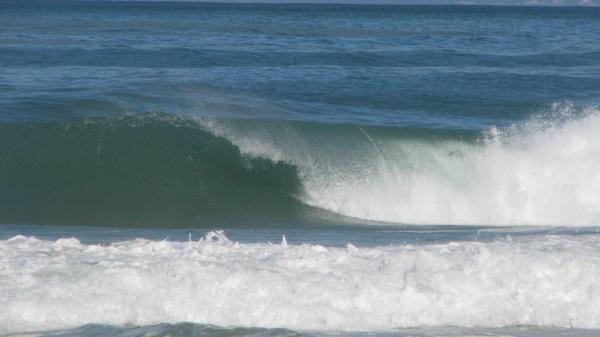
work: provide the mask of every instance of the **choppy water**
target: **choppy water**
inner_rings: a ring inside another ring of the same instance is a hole
[[[599,259],[600,187],[600,8],[227,4],[156,2],[1,1],[0,10],[0,242],[0,333],[60,336],[215,336],[367,335],[422,336],[596,336],[600,327]]]

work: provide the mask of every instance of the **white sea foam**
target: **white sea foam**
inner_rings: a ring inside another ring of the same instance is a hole
[[[210,232],[204,240],[183,242],[136,240],[105,245],[86,245],[73,238],[48,241],[19,236],[0,242],[0,333],[74,327],[89,323],[146,325],[155,323],[184,321],[225,326],[283,327],[301,330],[387,331],[402,327],[450,325],[470,327],[496,327],[522,325],[591,328],[600,328],[600,239],[596,236],[549,236],[535,239],[503,240],[492,242],[465,242],[414,246],[356,247],[337,248],[315,245],[241,244],[230,241],[220,232]]]
[[[359,128],[354,133],[316,134],[291,128],[242,128],[213,121],[202,121],[205,127],[235,143],[243,153],[287,162],[298,166],[305,191],[298,197],[305,203],[349,216],[374,220],[416,224],[561,225],[600,225],[600,110],[592,108],[577,112],[570,104],[557,104],[550,113],[540,115],[529,122],[503,129],[492,128],[482,136],[479,143],[462,142],[457,140],[435,141],[384,136]]]

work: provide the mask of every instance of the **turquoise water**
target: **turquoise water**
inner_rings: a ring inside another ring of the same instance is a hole
[[[256,336],[364,336],[596,336],[600,327],[600,294],[595,284],[600,277],[600,107],[600,9],[592,7],[401,6],[70,1],[0,1],[0,296],[0,333],[60,336]]]

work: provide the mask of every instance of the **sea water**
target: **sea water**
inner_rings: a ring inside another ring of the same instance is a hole
[[[169,2],[0,1],[0,336],[599,336],[600,328],[600,9],[577,7],[400,6],[372,5],[231,4]]]

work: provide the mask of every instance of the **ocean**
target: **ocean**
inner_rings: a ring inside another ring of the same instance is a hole
[[[600,7],[532,7],[285,4],[117,1],[34,1],[0,0],[0,336],[212,336],[417,337],[501,336],[505,337],[600,336]]]

